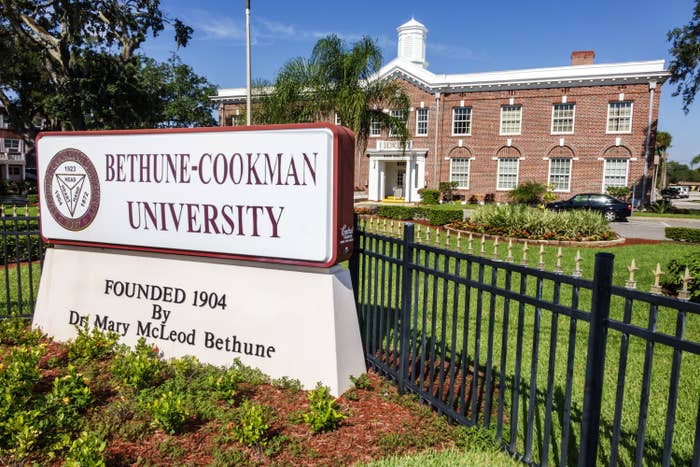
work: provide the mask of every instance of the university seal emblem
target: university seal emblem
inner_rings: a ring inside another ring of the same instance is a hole
[[[53,156],[46,169],[44,181],[44,199],[48,209],[55,221],[65,229],[73,231],[83,230],[89,226],[95,218],[99,208],[100,200],[100,192],[99,179],[94,165],[84,153],[76,149],[68,148],[60,151]]]

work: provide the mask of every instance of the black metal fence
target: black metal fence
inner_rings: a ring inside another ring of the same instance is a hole
[[[0,282],[0,302],[4,302],[4,306],[0,306],[0,319],[4,316],[12,316],[31,317],[36,299],[43,259],[44,246],[39,233],[39,216],[31,215],[28,207],[13,207],[10,215],[6,215],[6,208],[0,205],[0,237],[2,241],[2,265],[4,276]]]
[[[597,253],[592,280],[430,246],[415,240],[413,224],[405,225],[402,239],[367,231],[361,222],[356,229],[356,245],[351,267],[366,358],[370,366],[396,382],[400,390],[413,393],[454,422],[485,427],[515,456],[534,465],[700,465],[700,304],[612,285],[613,254]]]

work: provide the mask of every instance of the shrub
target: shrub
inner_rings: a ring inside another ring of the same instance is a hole
[[[308,396],[310,404],[309,411],[304,416],[304,421],[310,428],[312,433],[317,433],[336,429],[340,421],[345,420],[346,416],[338,411],[338,407],[334,398],[330,395],[328,387],[322,385],[318,383],[317,388],[309,392]]]
[[[91,331],[90,331],[87,319],[82,327],[77,325],[75,327],[78,334],[75,339],[69,342],[68,347],[68,356],[70,360],[86,360],[100,359],[112,353],[119,339],[119,335],[114,332],[105,332],[94,326]]]
[[[666,227],[665,230],[665,236],[670,239],[677,241],[684,241],[694,243],[700,243],[700,229],[681,227]]]
[[[103,437],[98,434],[93,432],[83,431],[72,443],[67,456],[65,465],[72,467],[88,466],[101,467],[105,466],[104,452],[107,444]]]
[[[665,200],[659,200],[654,202],[649,205],[648,209],[652,212],[661,214],[674,211],[671,201],[663,199]]]
[[[509,192],[509,196],[512,201],[519,204],[534,205],[541,204],[543,195],[549,190],[546,185],[533,181],[528,181],[519,185],[514,189]]]
[[[38,204],[38,194],[28,194],[27,197],[27,201],[30,205],[34,205]]]
[[[146,344],[145,338],[140,338],[133,350],[129,349],[126,345],[121,347],[112,362],[111,369],[114,375],[126,386],[138,390],[154,385],[163,375],[165,368],[165,363],[161,360],[158,347]]]
[[[360,389],[369,390],[372,388],[370,379],[367,374],[363,374],[358,377],[350,376],[350,379],[356,389]]]
[[[435,189],[422,188],[418,192],[421,198],[421,204],[438,204],[440,195],[440,191]]]
[[[486,204],[490,204],[495,202],[495,194],[493,193],[488,193],[484,195],[484,203]]]
[[[0,319],[0,344],[7,345],[34,345],[38,344],[43,334],[40,330],[31,328],[31,324],[29,319],[14,315],[4,319]]]
[[[264,405],[254,403],[246,399],[238,410],[237,421],[231,427],[233,435],[239,442],[248,446],[264,446],[266,442],[266,437],[270,427],[269,418],[269,408]]]
[[[667,272],[662,281],[662,285],[674,295],[682,288],[682,277],[687,267],[693,280],[689,281],[688,289],[690,293],[690,300],[694,302],[700,302],[700,251],[678,259],[672,259],[667,266]]]
[[[542,210],[521,205],[486,205],[478,208],[466,221],[452,223],[454,227],[472,232],[485,234],[528,239],[589,241],[596,240],[612,240],[617,236],[602,216],[596,212],[586,211],[569,211],[558,213]]]
[[[234,370],[229,369],[217,374],[209,375],[208,383],[218,399],[229,401],[233,400],[237,393],[239,385],[242,381],[240,374]]]
[[[453,190],[458,187],[458,182],[454,181],[449,182],[439,182],[438,187],[441,197],[442,201],[450,202],[454,200],[454,195]]]
[[[630,188],[626,186],[610,186],[606,188],[606,193],[612,196],[621,200],[626,200],[631,192]]]
[[[452,222],[459,221],[463,219],[463,209],[455,210],[449,210],[431,209],[427,209],[427,216],[430,224],[436,226],[440,226],[448,224]]]
[[[417,208],[406,206],[389,206],[383,205],[378,208],[378,215],[384,217],[400,220],[408,220],[413,219]]]
[[[68,372],[65,376],[54,379],[51,392],[46,397],[46,406],[50,415],[51,424],[55,427],[69,431],[76,427],[80,418],[80,415],[92,401],[92,393],[88,385],[88,381],[74,366],[68,365]]]
[[[153,426],[161,428],[166,432],[170,434],[175,434],[181,429],[187,419],[188,413],[183,404],[183,400],[180,395],[176,395],[171,391],[166,391],[157,398],[148,404],[148,410],[153,419],[152,424]]]

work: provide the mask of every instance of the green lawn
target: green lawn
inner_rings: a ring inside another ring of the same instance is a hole
[[[14,263],[7,268],[0,266],[0,317],[6,313],[8,302],[10,305],[10,310],[11,314],[31,315],[37,294],[41,272],[39,261],[30,264],[22,263],[19,268],[20,274],[17,274],[18,269]]]
[[[553,412],[548,455],[549,461],[558,464],[564,424],[562,407],[567,388],[567,359],[569,346],[574,350],[572,390],[571,438],[568,450],[569,462],[575,459],[580,427],[587,351],[588,325],[583,320],[573,326],[570,318],[553,314],[513,300],[506,303],[502,296],[477,287],[468,287],[419,273],[415,281],[413,328],[429,344],[421,350],[426,353],[441,346],[459,355],[466,349],[469,361],[479,352],[479,369],[492,372],[494,385],[498,385],[502,367],[505,375],[504,440],[508,442],[513,434],[513,447],[520,452],[528,450],[524,427],[527,423],[531,381],[535,382],[534,434],[531,446],[534,461],[540,462],[544,454],[541,450],[545,433],[545,402],[549,391],[553,400]],[[650,348],[651,386],[644,455],[647,463],[659,463],[663,446],[673,352],[658,343]],[[685,353],[682,358],[678,405],[673,442],[673,464],[688,464],[692,456],[700,381],[696,376],[700,366],[700,357]],[[654,245],[634,245],[604,249],[615,255],[614,285],[623,286],[630,275],[627,267],[634,258],[638,269],[635,275],[638,290],[649,291],[653,281],[653,270],[658,262],[664,269],[670,259],[684,256],[700,247],[667,242]],[[640,338],[630,337],[621,420],[620,464],[633,464],[642,380],[645,363],[646,342]],[[459,275],[466,276],[468,269],[474,279],[482,275],[486,284],[534,296],[539,288],[545,300],[569,304],[575,294],[570,286],[557,287],[553,281],[526,277],[522,286],[520,274],[512,273],[508,288],[503,270],[498,268],[493,281],[493,268],[459,261]],[[605,373],[599,462],[606,465],[609,461],[622,335],[613,329],[609,333]],[[373,277],[363,284],[370,295],[361,294],[361,302],[376,292],[380,303],[389,309],[397,309],[398,297],[391,291],[397,280],[398,268],[392,270],[376,260],[363,263]],[[574,256],[580,250],[583,278],[592,279],[595,253],[602,249],[562,248],[561,265],[565,274],[570,274],[574,267]],[[657,330],[673,336],[676,328],[676,311],[659,307]],[[443,256],[419,256],[419,263],[450,273],[457,273],[457,261],[446,262]],[[372,326],[390,330],[396,319],[391,311],[370,308]],[[636,301],[631,308],[631,322],[642,328],[648,327],[650,307]],[[686,318],[685,338],[700,342],[700,318],[693,315]],[[557,261],[557,247],[544,247],[545,270],[553,270]],[[622,320],[625,308],[624,298],[614,298],[611,305],[611,318]],[[518,390],[519,417],[517,433],[512,426],[514,394]],[[580,310],[590,310],[590,292],[583,291],[578,296]],[[522,259],[522,245],[512,246],[512,254],[517,263]],[[530,265],[537,263],[539,250],[531,247],[528,253]],[[484,245],[486,256],[492,257],[494,244],[488,240]],[[502,259],[507,255],[507,246],[502,243],[498,247],[498,257]],[[516,365],[522,367],[519,380],[514,379]],[[482,246],[476,239],[472,246],[478,253]],[[461,250],[467,251],[468,245],[463,238],[460,243]],[[453,236],[446,242],[455,249],[456,240]],[[438,242],[442,247],[447,240],[442,234]],[[517,347],[521,348],[521,361],[516,358]],[[384,253],[392,254],[390,247],[382,246]],[[493,339],[489,339],[489,328],[493,329]],[[436,240],[433,229],[431,244]],[[540,356],[532,363],[535,353]],[[550,348],[554,356],[550,362]],[[551,338],[556,327],[556,338]]]

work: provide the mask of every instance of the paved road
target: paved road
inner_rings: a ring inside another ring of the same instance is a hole
[[[633,217],[626,222],[614,222],[610,224],[616,232],[621,236],[627,238],[640,238],[658,240],[665,240],[665,227],[683,227],[700,228],[700,219],[651,218],[641,217],[637,218]]]

